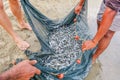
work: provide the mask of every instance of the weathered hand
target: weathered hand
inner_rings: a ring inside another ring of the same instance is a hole
[[[13,77],[17,77],[13,80],[30,80],[30,78],[31,78],[36,74],[40,75],[39,74],[41,73],[40,70],[33,66],[34,65],[38,62],[35,60],[30,60],[32,61],[26,60],[24,61],[23,61],[14,66],[9,70],[12,76],[13,74]],[[11,78],[11,80],[12,80],[12,79]]]
[[[85,41],[82,46],[82,51],[85,52],[83,51],[88,50],[93,48],[98,44],[91,40],[87,40],[89,41]]]
[[[78,16],[82,8],[82,6],[78,5],[77,5],[75,9],[75,12]]]

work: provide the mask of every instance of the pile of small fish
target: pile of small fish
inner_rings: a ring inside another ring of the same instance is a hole
[[[79,55],[80,56],[82,54],[81,51],[82,40],[75,40],[74,38],[76,35],[76,31],[74,26],[68,26],[70,27],[65,26],[61,27],[57,29],[50,33],[49,40],[50,47],[54,50],[57,55],[54,55],[45,57],[43,57],[47,59],[42,59],[42,60],[44,64],[44,66],[53,68],[58,70],[65,67],[70,65],[74,62],[75,62]]]

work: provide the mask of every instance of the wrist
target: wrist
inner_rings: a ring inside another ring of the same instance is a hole
[[[0,75],[0,80],[16,80],[16,75],[14,74],[16,74],[14,70],[12,69],[9,70],[4,72]]]
[[[11,77],[11,75],[9,71],[7,71],[3,72],[0,76],[0,80],[12,80]]]

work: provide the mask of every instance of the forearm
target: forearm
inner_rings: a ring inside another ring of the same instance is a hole
[[[84,4],[85,0],[80,0],[79,4],[77,5],[82,6]]]
[[[115,16],[117,12],[107,7],[104,13],[103,18],[100,24],[98,31],[93,39],[94,42],[97,43],[101,40],[101,39],[106,33],[109,29],[109,27],[110,27]]]
[[[30,78],[32,78],[35,74],[40,75],[41,71],[40,73],[40,70],[33,66],[34,65],[38,62],[35,60],[30,60],[32,61],[26,60],[25,60],[21,62],[16,65],[15,64],[12,68],[5,72],[0,75],[0,80],[30,80]]]

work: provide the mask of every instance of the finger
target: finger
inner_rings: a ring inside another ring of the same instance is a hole
[[[78,10],[77,15],[79,15],[80,14]]]
[[[82,50],[85,48],[87,47],[83,44],[82,45]]]
[[[16,60],[12,61],[12,65],[16,65],[16,61],[14,61]]]
[[[77,20],[78,19],[74,18],[74,22],[77,22]]]
[[[79,10],[77,10],[76,14],[78,15],[79,14]]]
[[[38,62],[36,60],[32,60],[28,62],[32,65],[34,65]]]
[[[40,75],[41,73],[41,71],[35,67],[35,74]]]
[[[87,48],[83,48],[82,51],[84,53],[86,49]]]
[[[92,49],[88,47],[84,47],[82,50],[84,51]]]
[[[77,10],[75,10],[75,14],[78,14],[80,12]]]
[[[82,47],[82,51],[83,53],[86,49],[86,47],[83,43]]]
[[[74,9],[74,13],[76,14],[76,9]]]
[[[76,14],[77,14],[76,10],[75,13]]]

